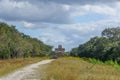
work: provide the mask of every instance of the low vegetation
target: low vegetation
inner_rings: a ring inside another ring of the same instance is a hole
[[[24,58],[12,59],[4,60],[0,60],[0,76],[6,75],[7,74],[15,70],[30,64],[40,61],[44,59],[47,59],[47,57],[41,57],[43,58],[37,57],[35,58]]]
[[[43,75],[42,80],[119,80],[120,78],[120,69],[119,64],[117,68],[114,66],[113,67],[111,63],[110,65],[111,62],[110,61],[105,63],[92,59],[88,60],[86,60],[79,58],[67,57],[69,58],[60,58],[47,65],[46,64],[46,68],[44,68],[43,67],[42,72],[44,72],[44,74],[42,73]],[[117,63],[112,64],[114,65],[115,64]],[[41,68],[40,71],[41,73]]]

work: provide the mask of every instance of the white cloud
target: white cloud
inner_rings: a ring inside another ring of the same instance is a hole
[[[63,6],[63,10],[68,11],[70,10],[71,6],[66,4],[61,5]]]
[[[87,4],[92,2],[89,1],[83,1],[83,2],[87,3],[83,5],[84,4],[76,4],[78,5],[72,4],[74,5],[70,4],[59,4],[59,0],[58,3],[54,3],[58,1],[53,1],[49,2],[48,0],[48,2],[44,1],[41,0],[41,1],[42,2],[34,0],[37,2],[35,3],[33,3],[34,1],[31,2],[31,0],[25,0],[27,1],[23,0],[19,1],[15,0],[0,0],[0,12],[1,18],[9,21],[17,21],[15,20],[20,21],[34,22],[53,23],[59,23],[57,24],[64,23],[74,23],[71,21],[73,21],[72,19],[76,16],[80,16],[91,13],[95,13],[105,15],[107,15],[111,17],[116,16],[118,17],[120,13],[120,2],[116,2],[116,1],[112,3],[112,7],[111,4],[103,4],[105,3],[96,4],[98,3],[94,4]],[[77,1],[77,2],[81,2],[82,1]],[[67,1],[66,1],[64,2],[69,2]]]
[[[60,33],[58,32],[60,31],[56,31],[56,33],[53,29],[53,31],[49,31],[51,32],[47,31],[50,33],[44,33],[44,32],[40,34],[39,39],[43,41],[45,43],[50,45],[54,45],[54,48],[58,46],[56,45],[62,44],[66,49],[66,51],[70,50],[71,46],[68,45],[72,45],[73,46],[74,45],[74,41],[71,39],[69,39],[69,35],[67,38],[67,36]]]
[[[77,34],[73,34],[73,36],[72,34],[73,38],[79,38],[81,37]]]
[[[81,32],[83,34],[88,34],[88,33],[96,30],[99,26],[95,23],[76,23],[78,24],[73,24],[59,25],[59,27],[57,28],[62,29],[66,31],[74,31]]]
[[[120,2],[117,2],[117,4],[116,3],[112,3],[115,4],[114,6],[106,5],[105,4],[94,4],[94,5],[91,5],[91,4],[86,4],[86,5],[74,5],[74,6],[71,6],[71,10],[72,12],[71,12],[71,16],[81,16],[89,13],[97,13],[97,14],[103,14],[103,15],[115,16],[117,14],[118,11],[117,10],[120,6],[118,3],[120,3]],[[117,5],[117,6],[116,6]]]
[[[43,33],[40,35],[40,39],[47,43],[66,43],[67,42],[67,38],[63,35],[60,34],[60,33],[53,31],[55,32],[51,31],[53,32],[50,31],[50,33]]]
[[[70,21],[69,18],[69,13],[66,11],[70,8],[66,5],[62,5],[53,3],[44,3],[42,2],[38,4],[40,5],[37,5],[33,4],[28,1],[18,1],[20,2],[13,0],[0,0],[0,15],[2,15],[1,18],[2,18],[9,21],[10,20],[14,21],[18,20],[19,21],[38,22],[49,22],[53,23],[51,22],[60,23],[65,23]]]
[[[35,24],[27,22],[23,22],[23,26],[26,28],[32,28],[36,25]]]

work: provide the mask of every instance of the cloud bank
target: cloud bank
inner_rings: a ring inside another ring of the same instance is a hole
[[[19,26],[22,26],[19,29],[24,32],[27,33],[25,32],[32,34],[32,36],[35,36],[43,41],[48,44],[53,45],[63,44],[67,49],[68,50],[73,47],[78,46],[78,44],[84,43],[92,37],[95,36],[100,35],[100,32],[104,29],[108,27],[118,27],[120,24],[119,19],[120,21],[120,1],[118,0],[73,0],[0,0],[0,19],[1,21],[5,21],[12,24],[18,24],[19,22]],[[37,34],[37,32],[39,33],[41,34]]]

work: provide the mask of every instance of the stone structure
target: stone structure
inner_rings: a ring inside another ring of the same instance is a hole
[[[57,57],[64,56],[65,48],[62,48],[62,45],[58,45],[58,48],[55,48],[55,54]]]

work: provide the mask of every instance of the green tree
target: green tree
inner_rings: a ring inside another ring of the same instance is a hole
[[[70,55],[75,57],[78,56],[78,48],[74,48],[70,51]]]
[[[44,55],[45,56],[49,54],[52,50],[52,46],[44,44],[44,43],[36,38],[31,38],[30,36],[26,35],[25,34],[18,31],[15,27],[15,26],[12,25],[12,26],[7,25],[6,23],[0,22],[0,58],[2,59],[7,58],[11,58],[26,57],[31,57]]]
[[[120,27],[116,27],[118,28],[106,28],[104,31],[103,29],[102,36],[107,38],[113,41],[119,41],[120,39]]]
[[[102,31],[101,35],[103,36],[99,37],[97,36],[92,38],[87,42],[83,44],[79,45],[79,47],[77,48],[73,48],[71,52],[72,53],[71,56],[75,56],[73,54],[75,53],[77,56],[82,57],[93,58],[98,59],[104,61],[111,60],[116,61],[120,63],[120,28],[118,27],[116,28],[108,28]],[[76,49],[75,51],[73,50]]]

